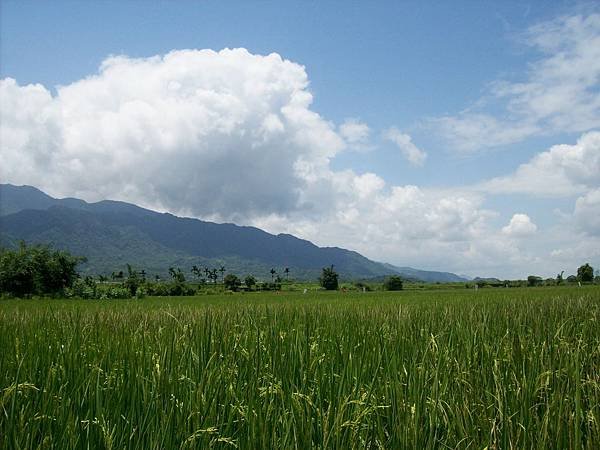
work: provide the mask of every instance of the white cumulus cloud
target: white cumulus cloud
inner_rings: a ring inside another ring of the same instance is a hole
[[[524,237],[529,236],[533,234],[537,231],[537,226],[533,223],[528,215],[520,213],[513,215],[508,225],[502,228],[502,233],[509,236],[514,237]]]
[[[302,207],[299,193],[312,177],[317,176],[345,143],[331,125],[310,108],[312,100],[304,67],[275,55],[252,55],[244,49],[225,50],[218,52],[207,50],[181,50],[150,58],[110,57],[103,62],[97,74],[58,88],[55,97],[41,85],[20,86],[12,79],[1,80],[2,97],[2,164],[5,181],[35,185],[56,195],[77,195],[88,199],[117,198],[177,212],[185,211],[194,215],[216,215],[226,218],[245,217],[267,211],[281,212]]]

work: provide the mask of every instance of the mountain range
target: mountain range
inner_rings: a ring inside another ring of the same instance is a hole
[[[221,224],[156,212],[125,202],[106,200],[94,203],[74,198],[55,199],[34,187],[0,184],[0,244],[5,247],[12,247],[22,240],[29,243],[46,243],[88,259],[80,268],[82,273],[107,274],[124,269],[127,263],[150,274],[166,275],[169,267],[180,267],[187,272],[193,265],[213,267],[224,265],[228,271],[241,275],[251,273],[261,279],[270,279],[270,269],[275,268],[280,274],[286,266],[290,269],[290,276],[296,279],[317,279],[322,268],[333,264],[342,279],[368,279],[397,274],[409,279],[433,282],[465,281],[464,278],[451,273],[426,271],[372,261],[356,252],[336,247],[319,247],[308,241],[286,234],[273,235],[257,228],[226,223]]]

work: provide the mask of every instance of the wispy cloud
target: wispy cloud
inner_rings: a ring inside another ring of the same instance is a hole
[[[410,135],[403,133],[394,126],[383,132],[383,137],[392,142],[397,146],[402,154],[409,162],[412,166],[423,166],[427,157],[427,153],[419,148],[413,143]]]
[[[457,150],[466,153],[511,144],[538,135],[548,135],[565,132],[582,132],[600,127],[600,14],[594,13],[587,15],[564,16],[530,27],[521,37],[520,42],[540,54],[540,58],[529,65],[525,79],[521,82],[498,80],[490,84],[484,96],[475,106],[456,115],[450,115],[432,119],[428,123]]]
[[[347,118],[339,127],[339,133],[346,142],[349,148],[356,151],[368,151],[374,148],[369,142],[369,138],[371,130],[367,124],[355,118]]]

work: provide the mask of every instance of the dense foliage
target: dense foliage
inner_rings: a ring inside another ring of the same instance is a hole
[[[227,274],[224,278],[223,283],[225,288],[232,291],[237,291],[240,287],[242,283],[241,281],[236,275],[232,274]]]
[[[578,268],[577,273],[577,279],[582,282],[592,282],[594,278],[594,269],[587,263]]]
[[[76,265],[83,260],[64,251],[54,250],[48,246],[42,245],[28,246],[22,241],[16,250],[0,249],[0,292],[21,297],[33,295],[56,294],[64,292],[66,288],[71,287],[77,278]]]
[[[399,276],[391,276],[386,278],[383,284],[383,288],[386,290],[391,291],[399,291],[403,289],[403,282],[401,277]]]
[[[322,273],[319,279],[320,285],[327,290],[337,290],[339,286],[338,273],[334,270],[334,266],[332,264],[330,267],[326,267],[322,269]]]
[[[265,448],[358,448],[421,449],[432,448],[515,449],[541,448],[600,449],[600,288],[588,286],[571,288],[501,289],[387,293],[346,293],[272,294],[200,297],[185,299],[101,302],[72,300],[0,301],[0,448],[114,449]]]

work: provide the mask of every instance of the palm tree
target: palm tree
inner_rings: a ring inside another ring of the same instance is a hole
[[[209,273],[208,277],[214,281],[212,282],[216,285],[218,279],[217,270],[218,269],[213,269],[208,271]]]
[[[221,271],[221,276],[224,283],[224,273],[226,270],[225,266],[221,265],[221,267],[219,269],[220,273]]]
[[[286,278],[286,282],[289,281],[289,274],[290,270],[287,266],[284,270],[284,271]]]
[[[276,273],[275,269],[273,267],[270,271],[272,278],[272,282],[274,282],[274,277]]]

